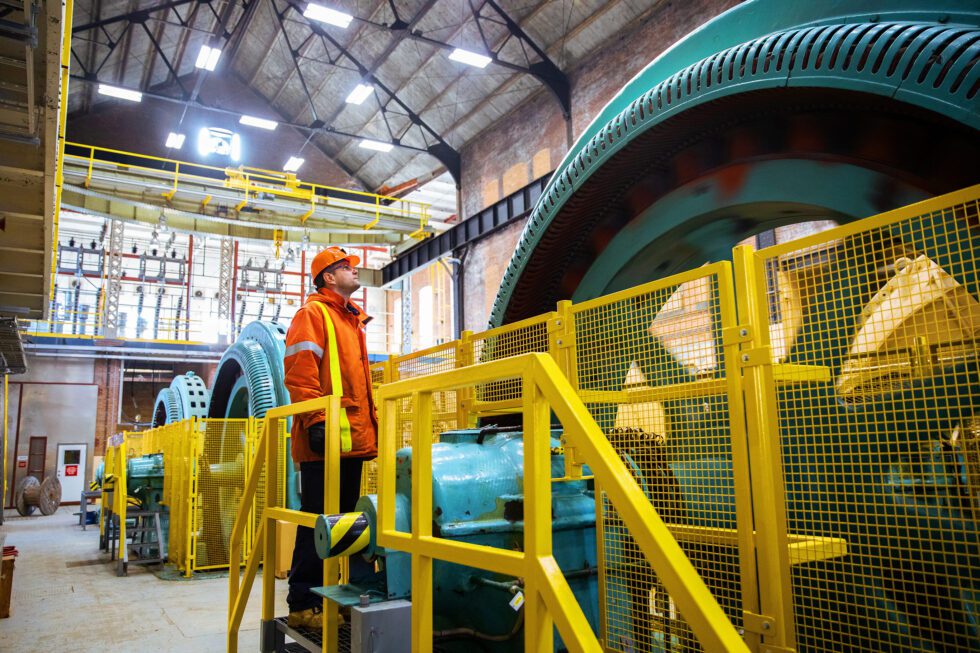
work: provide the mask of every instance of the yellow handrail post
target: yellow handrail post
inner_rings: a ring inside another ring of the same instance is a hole
[[[7,478],[6,474],[8,449],[8,416],[9,394],[9,383],[8,374],[3,374],[3,381],[3,455],[2,468],[4,476],[3,481],[3,496],[7,497]]]
[[[264,528],[265,537],[263,557],[264,569],[263,575],[262,612],[261,618],[263,623],[269,623],[275,619],[275,580],[274,567],[275,563],[276,525],[275,520],[267,516],[266,510],[276,507],[277,500],[276,491],[278,484],[279,471],[278,464],[279,442],[278,432],[279,428],[279,418],[270,418],[267,413],[264,421],[263,436],[266,442],[265,471],[265,504],[260,528]]]
[[[119,554],[124,570],[128,560],[128,546],[126,542],[126,525],[128,506],[127,473],[128,449],[128,432],[123,432],[116,462],[117,466],[117,476],[115,497],[117,506],[117,514],[119,518]]]
[[[724,371],[727,387],[733,482],[740,576],[741,603],[743,611],[752,614],[762,614],[759,602],[757,557],[754,518],[752,501],[753,493],[745,409],[745,387],[740,360],[740,347],[751,334],[751,329],[738,320],[736,293],[731,265],[726,262],[717,275],[718,286],[717,292],[721,322],[721,342],[723,349]],[[745,628],[744,639],[748,647],[754,651],[760,650],[761,634]]]
[[[557,303],[556,309],[548,323],[548,353],[558,366],[576,391],[578,390],[577,375],[575,320],[572,301],[562,300]],[[563,441],[565,448],[565,476],[569,478],[582,478],[582,463],[574,447]]]
[[[551,466],[550,455],[550,408],[539,392],[532,376],[525,372],[522,379],[523,398],[524,462],[524,507],[525,589],[524,619],[525,651],[552,651],[554,647],[553,636],[554,624],[541,591],[542,579],[541,563],[552,556]]]
[[[475,398],[475,393],[472,387],[458,389],[456,401],[457,409],[456,427],[460,429],[470,428],[476,422],[472,412],[472,405]],[[472,331],[463,330],[460,339],[456,341],[455,366],[458,369],[472,366],[475,362],[474,343],[472,337]]]
[[[736,293],[740,321],[746,331],[739,358],[744,375],[745,416],[749,429],[749,454],[756,535],[755,546],[757,551],[760,613],[745,611],[744,622],[747,630],[763,636],[766,644],[786,649],[795,648],[795,626],[793,617],[792,588],[788,541],[788,528],[782,458],[769,329],[769,312],[764,269],[752,246],[743,245],[735,248],[733,253],[736,276]]]
[[[432,479],[431,472],[432,450],[432,392],[417,392],[412,395],[414,415],[411,439],[412,445],[411,471],[412,475],[412,517],[411,521],[412,537],[416,542],[432,536]],[[431,653],[433,632],[433,560],[431,556],[416,552],[411,555],[412,619],[411,650],[416,653]]]
[[[340,455],[341,450],[340,421],[341,404],[339,395],[330,395],[328,399],[325,438],[324,481],[324,509],[326,514],[337,514],[340,510],[339,502],[340,496]],[[325,618],[322,622],[324,649],[327,653],[336,653],[339,649],[338,637],[339,621],[339,610],[337,605],[324,599],[322,607]],[[340,564],[338,558],[331,558],[323,561],[323,586],[336,585],[339,581]]]
[[[197,530],[194,526],[196,515],[196,478],[198,472],[196,462],[197,443],[199,430],[198,423],[194,420],[185,426],[186,431],[182,448],[186,457],[185,468],[188,472],[187,477],[187,501],[184,508],[186,515],[184,520],[185,528],[185,553],[186,563],[185,576],[189,578],[193,572],[196,559],[196,536]]]

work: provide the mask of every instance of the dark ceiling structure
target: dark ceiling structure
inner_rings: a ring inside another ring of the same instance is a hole
[[[568,70],[660,4],[637,0],[550,0],[526,2],[495,0],[359,0],[323,2],[323,6],[347,14],[351,23],[345,28],[306,17],[308,3],[292,0],[79,0],[75,5],[72,50],[73,91],[69,101],[70,117],[98,112],[106,98],[95,91],[99,83],[142,92],[147,100],[173,104],[180,123],[190,107],[236,116],[236,109],[208,99],[209,75],[232,76],[262,98],[269,111],[261,116],[304,134],[306,147],[318,148],[368,189],[409,179],[429,179],[446,170],[459,183],[461,148],[536,92],[548,91],[567,120],[571,112]],[[194,66],[203,45],[223,51],[214,73]],[[483,69],[449,58],[458,47],[490,58]],[[390,152],[378,152],[357,146],[363,138],[395,146]],[[360,84],[371,88],[361,104],[348,103],[346,98]]]

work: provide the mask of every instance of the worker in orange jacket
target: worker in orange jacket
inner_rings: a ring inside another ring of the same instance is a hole
[[[377,420],[373,396],[364,327],[370,318],[349,299],[360,286],[356,267],[361,260],[338,247],[328,247],[313,258],[310,270],[317,292],[308,296],[287,330],[285,360],[285,383],[293,403],[337,393],[341,393],[340,512],[352,511],[359,496],[362,464],[377,455]],[[324,513],[324,475],[325,415],[317,411],[295,416],[292,428],[292,457],[300,469],[301,509],[305,512]],[[308,590],[322,585],[322,561],[316,553],[312,528],[298,527],[289,578],[289,626],[320,629],[322,599]],[[350,560],[350,581],[366,580],[374,569],[357,555]]]

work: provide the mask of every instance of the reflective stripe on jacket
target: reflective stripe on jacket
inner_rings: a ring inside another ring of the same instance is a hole
[[[330,290],[320,289],[318,293],[309,295],[303,307],[298,310],[290,325],[286,338],[285,383],[293,403],[333,394],[333,378],[339,375],[342,395],[341,406],[349,424],[349,450],[341,453],[342,457],[374,458],[377,453],[377,421],[370,382],[370,372],[363,326],[370,319],[359,309]],[[323,413],[309,413],[294,417],[292,431],[292,456],[297,463],[323,459],[309,448],[307,429],[325,419]],[[326,315],[330,317],[334,332],[337,357],[333,358]],[[342,441],[346,433],[347,429],[342,427]]]

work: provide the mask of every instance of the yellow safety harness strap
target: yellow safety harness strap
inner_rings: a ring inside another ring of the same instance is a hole
[[[326,307],[322,302],[316,302],[323,314],[327,333],[327,354],[329,358],[329,369],[332,389],[334,393],[343,396],[343,389],[341,377],[338,346],[335,327]],[[352,448],[351,429],[345,408],[341,405],[340,416],[340,425],[341,453],[351,452]]]

